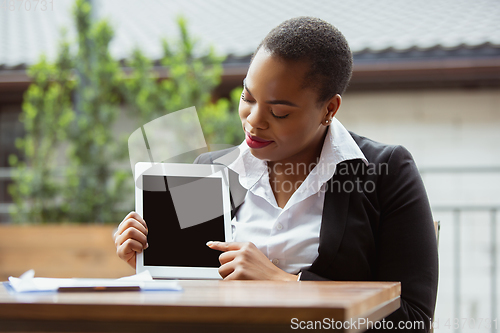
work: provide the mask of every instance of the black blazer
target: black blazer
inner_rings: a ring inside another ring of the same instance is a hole
[[[436,239],[432,216],[425,188],[411,154],[402,146],[385,145],[357,135],[351,132],[352,136],[369,162],[369,166],[360,160],[345,161],[337,165],[335,175],[329,180],[325,197],[320,233],[318,256],[311,266],[302,270],[301,280],[376,281],[400,281],[402,287],[400,308],[385,319],[397,327],[399,321],[424,321],[427,332],[430,327],[430,321],[433,317],[437,292],[438,274],[438,259]],[[234,206],[239,207],[244,198],[246,191],[238,182],[238,175],[231,171],[230,176],[231,193]],[[231,151],[227,150],[203,154],[196,159],[195,163],[211,164],[219,157]]]

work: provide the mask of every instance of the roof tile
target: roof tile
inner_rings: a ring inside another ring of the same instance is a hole
[[[117,59],[127,58],[135,47],[140,47],[146,55],[155,60],[162,56],[161,37],[177,37],[175,17],[181,13],[187,18],[191,32],[200,38],[200,45],[207,46],[212,43],[218,52],[241,57],[250,55],[264,36],[274,27],[286,19],[304,15],[315,16],[328,21],[337,26],[346,36],[354,53],[369,52],[377,53],[389,50],[406,51],[414,49],[425,50],[441,47],[447,49],[471,48],[488,45],[500,48],[500,2],[496,0],[416,0],[403,2],[398,0],[359,0],[355,2],[339,0],[319,0],[307,1],[293,0],[270,2],[266,0],[254,0],[250,3],[238,2],[227,0],[192,0],[188,1],[172,0],[94,0],[96,16],[108,18],[115,29],[115,37],[110,47],[111,53]],[[68,27],[70,38],[76,37],[70,13],[74,0],[55,0],[53,10],[41,11],[18,9],[11,11],[0,9],[0,66],[13,67],[36,62],[41,53],[46,53],[50,58],[54,59],[62,25]]]

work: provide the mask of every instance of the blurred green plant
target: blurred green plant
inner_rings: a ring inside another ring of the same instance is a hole
[[[239,144],[244,139],[239,118],[234,110],[237,110],[242,88],[234,88],[230,95],[230,99],[220,98],[212,104],[211,99],[211,92],[220,82],[220,77],[223,71],[222,64],[224,57],[217,56],[211,47],[199,56],[195,56],[194,52],[199,49],[197,45],[199,41],[189,35],[186,20],[181,16],[177,20],[180,33],[180,39],[171,44],[167,40],[163,39],[163,57],[160,64],[169,69],[169,79],[158,82],[158,77],[154,75],[152,63],[137,47],[126,64],[131,67],[132,71],[124,81],[123,94],[127,105],[131,107],[131,111],[139,115],[142,125],[165,114],[192,106],[196,106],[205,137],[208,143],[231,144]]]
[[[220,82],[223,57],[217,56],[212,48],[204,52],[198,52],[198,41],[190,36],[185,18],[180,17],[177,21],[181,37],[172,43],[163,40],[164,55],[160,63],[169,69],[168,79],[160,81],[154,71],[152,62],[137,48],[126,63],[130,68],[126,74],[119,64],[109,53],[109,44],[113,37],[113,30],[106,20],[91,21],[91,5],[86,0],[76,0],[73,12],[78,35],[78,53],[72,54],[72,44],[64,36],[59,46],[58,57],[54,63],[49,63],[43,55],[38,63],[29,68],[28,73],[33,82],[25,94],[21,118],[26,130],[25,137],[17,141],[17,146],[24,155],[24,161],[19,161],[16,156],[10,156],[10,163],[14,168],[13,178],[14,182],[9,188],[15,204],[10,214],[15,222],[43,223],[52,222],[117,222],[131,209],[133,196],[133,183],[130,170],[122,168],[127,159],[127,137],[119,137],[113,129],[125,108],[138,127],[162,115],[195,105],[208,143],[239,144],[243,138],[238,117],[236,112],[241,88],[234,89],[229,100],[222,98],[215,102],[211,102],[211,92]]]
[[[13,184],[8,188],[15,202],[11,214],[15,221],[30,221],[34,222],[49,221],[59,221],[65,218],[68,211],[68,203],[61,201],[62,180],[56,175],[60,172],[56,147],[60,143],[67,139],[67,128],[74,119],[70,96],[75,84],[71,77],[71,72],[73,65],[68,43],[64,40],[60,45],[58,57],[54,64],[49,63],[44,56],[28,70],[28,75],[32,78],[33,82],[25,93],[21,118],[25,128],[26,135],[16,141],[16,146],[24,153],[24,161],[19,161],[16,155],[10,155],[9,160],[10,164],[15,167],[13,173]]]

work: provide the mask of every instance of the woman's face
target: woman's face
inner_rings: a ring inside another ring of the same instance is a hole
[[[313,163],[320,153],[326,129],[325,120],[331,120],[340,105],[340,96],[336,95],[332,100],[324,103],[320,106],[317,102],[317,93],[311,88],[303,88],[302,85],[305,74],[309,71],[309,65],[304,62],[295,62],[283,60],[271,55],[267,50],[261,48],[255,56],[244,81],[244,88],[239,106],[239,113],[246,136],[246,140],[252,154],[259,159],[273,162],[290,163]]]

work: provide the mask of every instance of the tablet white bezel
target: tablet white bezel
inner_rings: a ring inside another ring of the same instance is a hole
[[[138,186],[138,179],[144,175],[167,176],[199,177],[216,178],[221,179],[221,187],[223,203],[224,227],[225,241],[232,241],[231,231],[231,210],[227,168],[220,165],[196,164],[166,163],[160,163],[138,162],[135,167],[135,206],[136,212],[143,217],[143,191],[142,186]],[[153,278],[178,279],[221,279],[218,268],[204,267],[155,266],[145,266],[143,252],[136,255],[136,272],[140,273],[144,271],[149,270]]]

